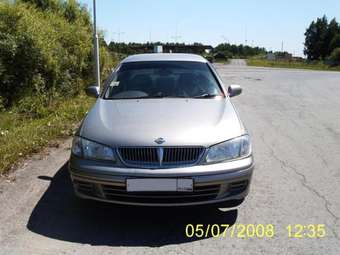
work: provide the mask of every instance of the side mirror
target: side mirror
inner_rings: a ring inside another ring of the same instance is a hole
[[[100,90],[99,92],[99,87],[97,86],[91,86],[87,88],[86,89],[85,91],[88,96],[98,98],[99,96]]]
[[[242,93],[242,89],[241,86],[237,85],[233,85],[235,84],[231,85],[228,88],[228,93],[230,97],[232,97],[240,95]]]

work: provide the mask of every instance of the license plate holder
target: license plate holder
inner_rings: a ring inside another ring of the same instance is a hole
[[[189,178],[182,178],[178,179],[172,178],[138,178],[134,179],[126,179],[126,188],[128,192],[193,192],[193,179]]]

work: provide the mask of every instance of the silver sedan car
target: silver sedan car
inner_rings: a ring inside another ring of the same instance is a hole
[[[241,94],[241,88],[237,85],[231,85],[226,89],[213,66],[201,56],[189,54],[141,54],[127,57],[118,66],[105,83],[101,92],[98,87],[92,86],[87,89],[87,94],[98,99],[83,121],[73,140],[72,151],[69,163],[69,168],[76,195],[82,198],[122,204],[149,206],[183,206],[212,204],[219,207],[231,207],[239,205],[247,196],[254,166],[250,138],[229,98]]]

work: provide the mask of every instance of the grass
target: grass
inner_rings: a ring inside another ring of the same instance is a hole
[[[332,67],[321,62],[317,62],[309,63],[301,61],[285,61],[281,60],[271,61],[264,59],[248,59],[246,63],[250,66],[271,67],[283,68],[304,69],[316,70],[331,71],[340,71],[340,66],[338,66]]]
[[[0,174],[2,174],[9,170],[21,159],[35,152],[37,152],[54,140],[72,135],[79,122],[84,116],[94,101],[83,94],[72,99],[64,100],[53,107],[48,115],[41,118],[30,118],[14,111],[0,112]]]
[[[213,63],[225,64],[229,64],[230,63],[230,59],[225,60],[221,59],[215,59],[214,58]]]

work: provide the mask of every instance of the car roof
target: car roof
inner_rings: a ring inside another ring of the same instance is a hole
[[[129,56],[122,61],[121,63],[141,62],[154,61],[184,61],[197,62],[206,63],[207,61],[206,59],[199,55],[193,54],[170,53],[152,53],[150,54],[138,54]]]

